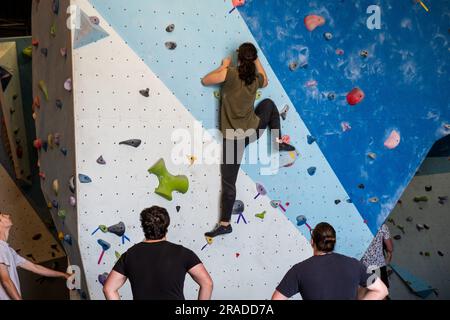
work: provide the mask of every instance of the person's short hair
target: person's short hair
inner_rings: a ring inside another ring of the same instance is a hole
[[[336,233],[334,228],[330,224],[323,222],[317,225],[312,231],[311,235],[314,243],[317,249],[322,252],[330,252],[334,251],[335,246],[336,242]]]
[[[170,222],[170,217],[166,209],[161,207],[155,206],[142,210],[140,219],[143,231],[147,240],[159,240],[165,237],[167,233]]]

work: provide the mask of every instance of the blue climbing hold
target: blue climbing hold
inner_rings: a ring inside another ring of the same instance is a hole
[[[100,246],[101,246],[103,251],[106,251],[110,249],[111,245],[107,242],[101,239],[98,239],[97,241]]]
[[[57,108],[62,109],[63,105],[62,101],[58,99],[57,101],[56,99],[56,103],[55,103]]]
[[[67,233],[64,237],[64,240],[67,244],[72,245],[72,239],[70,235],[68,234]]]
[[[307,138],[307,143],[310,145],[317,141],[318,140],[314,137],[310,135],[308,135]]]
[[[313,176],[316,172],[316,167],[311,167],[307,169],[308,174],[311,176]]]
[[[92,181],[90,177],[86,175],[82,174],[80,174],[78,175],[80,183],[91,183]]]
[[[60,149],[61,153],[65,156],[67,156],[68,150],[67,149],[63,147],[63,148]]]
[[[54,14],[58,15],[59,11],[59,0],[53,0],[52,6],[52,10]]]

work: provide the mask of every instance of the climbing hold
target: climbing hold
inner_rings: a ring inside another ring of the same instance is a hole
[[[52,202],[51,203],[53,208],[58,209],[59,207],[58,201],[56,200],[52,200]]]
[[[369,202],[374,203],[378,203],[379,201],[380,200],[376,197],[371,197],[373,198],[369,198]]]
[[[40,80],[39,83],[39,87],[42,92],[43,93],[46,100],[46,101],[50,101],[49,100],[48,90],[46,84],[43,80]]]
[[[272,200],[271,202],[270,200],[270,205],[274,208],[279,208],[284,212],[286,212],[286,209],[282,206],[281,201],[277,200]]]
[[[395,240],[400,240],[401,239],[401,235],[397,235],[393,237]]]
[[[41,139],[38,139],[34,140],[33,144],[34,148],[37,148],[35,149],[40,150],[42,147],[42,141]]]
[[[318,140],[314,137],[310,135],[307,135],[307,143],[310,145],[315,142]]]
[[[325,32],[323,36],[324,36],[325,40],[329,41],[332,40],[333,36],[332,33],[328,32]]]
[[[50,148],[51,149],[53,149],[54,145],[54,141],[53,134],[49,134],[47,137],[47,141],[48,145]]]
[[[171,24],[166,27],[166,32],[170,33],[174,31],[175,29],[175,25],[173,24]]]
[[[325,22],[325,18],[322,17],[317,15],[308,15],[308,16],[304,18],[304,23],[308,31],[312,31],[316,29],[316,28],[324,25],[326,21]]]
[[[72,193],[75,193],[76,188],[75,185],[75,178],[76,177],[72,176],[71,177],[69,180],[69,188]]]
[[[393,218],[389,218],[386,220],[394,225],[396,225],[395,222]]]
[[[73,79],[69,78],[64,82],[64,88],[65,90],[70,92],[71,90],[72,92],[72,80]]]
[[[57,24],[53,23],[50,29],[50,35],[54,37],[56,37],[56,25]]]
[[[400,230],[401,230],[402,233],[405,234],[404,227],[401,225],[396,225],[396,227]]]
[[[413,201],[418,203],[419,202],[426,202],[428,201],[428,197],[426,196],[423,196],[419,197],[415,197],[414,196]]]
[[[66,156],[67,156],[68,150],[66,148],[62,147],[60,150],[63,155]]]
[[[143,89],[139,91],[141,95],[145,97],[149,97],[149,95],[150,89],[148,88],[144,89]]]
[[[187,177],[183,175],[179,175],[175,176],[170,174],[167,169],[164,161],[162,158],[156,162],[148,171],[151,174],[155,174],[158,178],[159,182],[159,186],[155,189],[155,193],[161,196],[170,201],[172,200],[172,192],[177,191],[184,194],[188,191],[189,185],[189,181]]]
[[[23,55],[27,57],[32,58],[32,51],[33,49],[32,48],[34,47],[30,46],[25,48],[24,48],[22,52]]]
[[[309,230],[313,230],[312,229],[308,223],[307,224],[307,219],[304,215],[300,215],[296,217],[297,225],[298,226],[306,225]]]
[[[338,49],[335,50],[335,53],[340,56],[344,55],[345,53],[343,49],[338,48]]]
[[[264,211],[258,214],[255,214],[255,217],[260,218],[258,219],[264,220],[266,212],[267,211]]]
[[[76,205],[76,198],[74,196],[70,196],[69,199],[69,204],[73,207],[77,206]]]
[[[229,12],[230,15],[237,7],[242,6],[245,4],[245,0],[232,0],[232,3],[233,7]]]
[[[57,15],[58,15],[59,11],[59,0],[53,0],[52,5],[52,12]]]
[[[41,239],[42,238],[42,234],[40,233],[37,234],[32,237],[33,238],[31,239],[36,241]]]
[[[431,185],[427,185],[426,187],[425,185],[425,191],[429,192],[432,191],[432,186]]]
[[[262,96],[262,92],[258,90],[256,94],[256,98],[254,99],[259,100]]]
[[[62,209],[60,209],[59,211],[58,209],[58,214],[57,214],[59,218],[64,219],[66,218],[66,212],[67,214],[66,210]]]
[[[181,207],[180,206],[176,206],[176,211],[179,212],[180,212]]]
[[[207,244],[210,245],[213,243],[213,238],[209,237],[206,237]]]
[[[410,216],[406,218],[407,223],[408,222],[412,222],[413,221],[413,217]]]
[[[119,260],[121,258],[121,254],[117,251],[115,251],[115,255],[117,260]]]
[[[426,230],[429,230],[431,228],[426,224],[423,225]]]
[[[337,199],[334,201],[335,205],[339,205],[337,204],[341,203],[341,200]]]
[[[237,253],[235,254],[237,259],[238,257],[239,259],[240,254],[241,253]]]
[[[121,237],[125,234],[126,228],[124,223],[123,222],[119,222],[118,224],[113,225],[109,227],[108,228],[108,232],[112,233],[120,237]]]
[[[56,178],[54,181],[53,179],[52,187],[55,194],[57,197],[59,190],[59,182]]]
[[[44,172],[39,172],[39,177],[44,180],[46,179],[46,176]]]
[[[438,202],[442,205],[444,205],[448,199],[448,196],[438,196]]]
[[[298,67],[299,65],[297,61],[293,61],[289,63],[289,68],[291,71],[295,71]]]
[[[367,58],[369,56],[369,52],[366,50],[361,50],[360,52],[360,56],[364,58]]]
[[[63,47],[64,48],[60,48],[60,53],[62,57],[66,58],[67,56],[67,48]]]
[[[66,236],[65,234],[63,238],[64,242],[65,242],[71,246],[72,244],[72,237],[68,234],[66,234]]]
[[[47,141],[43,141],[42,148],[46,153],[48,149],[48,142]]]
[[[97,242],[101,247],[102,249],[102,251],[98,260],[98,264],[101,264],[101,262],[103,258],[105,252],[110,249],[111,245],[107,242],[101,239],[98,239]]]
[[[59,133],[55,133],[54,136],[54,144],[57,146],[61,145],[60,144],[60,135]]]
[[[336,96],[337,95],[333,92],[329,92],[327,96],[328,100],[332,101],[335,100]]]
[[[198,158],[193,155],[188,155],[187,158],[188,158],[189,166],[195,165],[194,164],[197,159]]]
[[[311,167],[307,169],[308,174],[311,176],[315,175],[316,171],[316,167]]]
[[[346,122],[341,122],[341,128],[343,132],[346,132],[351,130],[352,129],[350,123]]]
[[[312,88],[317,87],[318,84],[316,80],[310,80],[305,83],[305,87]]]
[[[34,39],[32,41],[32,46],[37,47],[39,46],[39,41]]]
[[[109,273],[105,272],[105,273],[98,275],[98,280],[101,285],[104,286],[109,275]]]
[[[244,212],[245,208],[245,207],[244,203],[240,200],[236,200],[233,205],[232,212],[233,215],[238,215]]]
[[[137,148],[141,145],[142,141],[138,139],[131,139],[129,140],[123,141],[118,144],[121,145],[126,145],[131,146],[135,148]]]
[[[263,196],[267,194],[267,192],[263,185],[259,183],[256,183],[256,186],[257,194],[254,198],[254,199],[258,198],[260,195],[264,195]]]
[[[365,189],[365,185],[363,184],[359,184],[358,187],[360,189]]]
[[[363,101],[363,100],[365,97],[365,93],[359,88],[353,88],[347,95],[347,103],[353,106],[358,104]]]
[[[437,251],[438,255],[442,257],[445,255],[440,251]]]
[[[60,109],[62,109],[63,105],[63,102],[61,100],[57,99],[55,103],[56,107]]]
[[[98,17],[94,16],[90,16],[89,19],[91,23],[95,25],[99,25],[100,23],[100,21]]]
[[[172,50],[176,49],[177,45],[175,42],[168,41],[170,42],[166,42],[165,45],[167,49]]]
[[[46,58],[48,55],[48,49],[46,48],[41,48],[40,53],[41,51],[41,55],[42,53]]]
[[[384,145],[386,148],[390,149],[394,149],[399,145],[401,140],[399,131],[393,130],[390,134],[388,138],[385,140]]]
[[[90,183],[92,182],[91,178],[86,175],[82,174],[79,174],[78,176],[80,183]]]
[[[281,110],[280,115],[282,119],[282,120],[286,120],[287,116],[287,114],[290,109],[289,105],[285,105],[283,109]]]
[[[370,151],[367,155],[370,159],[375,160],[376,160],[377,155],[375,153],[371,152]]]
[[[103,156],[101,156],[95,161],[99,164],[102,165],[106,165],[106,161],[104,160]]]
[[[221,99],[221,95],[220,91],[214,91],[214,93],[213,93],[215,98],[220,100]]]

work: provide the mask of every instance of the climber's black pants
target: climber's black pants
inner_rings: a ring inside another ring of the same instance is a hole
[[[251,143],[259,139],[259,138],[266,128],[273,130],[278,130],[278,135],[281,139],[280,122],[280,116],[277,108],[273,101],[269,99],[266,99],[259,103],[255,110],[256,115],[261,119],[255,136],[242,139],[223,139],[223,151],[221,168],[222,182],[221,209],[221,222],[230,222],[232,214],[232,210],[236,197],[236,182],[245,148]]]

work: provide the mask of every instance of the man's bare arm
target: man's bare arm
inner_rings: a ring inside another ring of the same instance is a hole
[[[120,273],[113,270],[109,275],[107,279],[103,288],[103,292],[107,300],[120,300],[120,296],[118,290],[124,285],[127,280],[127,277],[126,277]]]
[[[11,279],[8,272],[8,267],[4,264],[0,264],[0,284],[4,289],[7,295],[13,300],[22,300],[22,298],[17,289],[15,285]]]

